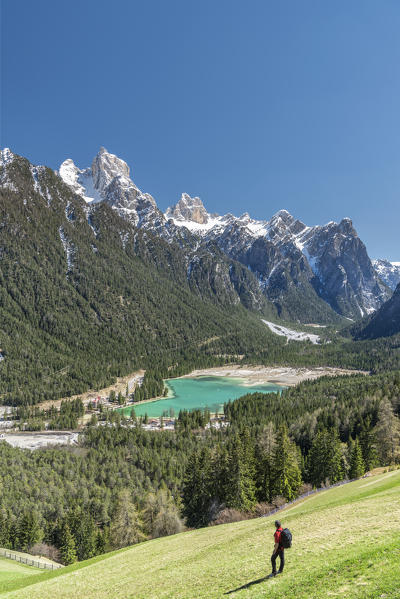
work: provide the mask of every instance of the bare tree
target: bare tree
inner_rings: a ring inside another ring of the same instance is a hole
[[[378,451],[382,465],[393,464],[400,461],[400,423],[398,418],[395,414],[391,402],[386,397],[381,400],[378,416],[378,423],[375,430],[377,442]]]
[[[131,494],[127,488],[120,492],[114,517],[110,529],[110,537],[113,547],[118,548],[135,544],[146,539],[141,521],[136,508],[131,499]]]

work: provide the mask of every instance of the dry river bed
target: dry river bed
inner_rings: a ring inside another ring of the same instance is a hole
[[[199,376],[223,376],[241,378],[245,380],[247,384],[254,385],[269,383],[273,383],[286,386],[293,386],[305,380],[313,380],[325,376],[339,376],[359,374],[370,374],[366,371],[352,370],[329,367],[299,368],[289,367],[273,367],[240,365],[231,365],[226,366],[196,370],[180,378],[191,378]]]

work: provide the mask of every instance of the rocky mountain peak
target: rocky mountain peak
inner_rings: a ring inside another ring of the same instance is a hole
[[[350,218],[346,217],[342,219],[338,225],[338,228],[343,234],[348,235],[352,235],[357,236],[357,234],[353,226],[352,220]]]
[[[198,197],[191,197],[188,193],[183,193],[177,204],[167,209],[166,213],[166,217],[174,220],[194,222],[198,224],[205,224],[209,221],[209,216],[200,198]]]
[[[115,155],[110,153],[102,146],[94,159],[91,167],[94,185],[97,190],[101,193],[105,191],[106,187],[110,184],[115,177],[123,177],[130,178],[130,170],[126,162]]]
[[[268,236],[272,241],[283,242],[292,241],[293,237],[298,235],[303,231],[307,229],[306,225],[292,216],[287,210],[280,210],[271,218],[268,224]]]
[[[162,213],[158,210],[155,200],[150,194],[142,193],[131,179],[129,167],[125,161],[101,147],[94,159],[91,166],[83,170],[78,168],[70,158],[64,161],[59,170],[59,175],[70,188],[84,199],[87,203],[106,202],[124,218],[136,226],[155,230],[167,237],[171,234],[163,230],[165,219]]]

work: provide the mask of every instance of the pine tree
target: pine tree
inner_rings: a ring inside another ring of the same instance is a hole
[[[190,456],[186,470],[183,487],[183,498],[184,508],[183,512],[189,527],[198,527],[207,525],[210,520],[210,511],[213,489],[211,454],[209,448],[204,447],[200,450],[197,450]]]
[[[77,561],[76,546],[74,538],[70,530],[68,523],[65,522],[62,529],[61,536],[61,540],[60,553],[62,560],[65,565],[71,564]]]
[[[18,522],[18,534],[19,544],[22,550],[27,550],[33,545],[41,540],[43,536],[43,532],[40,527],[37,515],[33,512],[24,512],[20,518]]]
[[[379,464],[379,459],[376,447],[376,437],[371,425],[371,420],[368,416],[365,421],[363,421],[359,439],[360,444],[362,452],[363,460],[365,465],[366,471],[370,471]]]
[[[256,469],[257,493],[260,501],[264,501],[271,502],[273,498],[275,474],[274,473],[274,467],[276,447],[276,436],[274,426],[271,421],[268,425],[264,426],[263,430],[258,439],[256,446]]]
[[[243,511],[251,511],[256,503],[255,488],[254,460],[249,445],[248,433],[245,433],[242,441],[238,434],[230,441],[228,452],[229,474],[230,478],[225,499],[228,507]]]
[[[0,547],[8,548],[10,543],[10,533],[9,520],[7,514],[4,510],[0,510]]]
[[[353,444],[350,456],[350,464],[349,475],[350,479],[355,479],[360,477],[364,474],[365,470],[365,466],[363,460],[361,448],[357,437]]]
[[[342,480],[344,474],[342,464],[342,452],[340,440],[337,431],[333,429],[329,431],[324,429],[318,432],[314,439],[309,453],[307,457],[307,477],[313,485],[318,486],[326,482],[332,484]]]
[[[301,474],[299,462],[299,456],[295,444],[290,441],[286,426],[281,426],[278,431],[277,438],[277,443],[273,467],[274,479],[274,494],[283,496],[289,501],[295,498],[298,494],[299,489],[301,485]]]

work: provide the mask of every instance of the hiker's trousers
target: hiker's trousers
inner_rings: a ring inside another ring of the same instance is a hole
[[[276,560],[279,555],[280,560],[280,564],[279,571],[283,571],[284,567],[284,549],[280,547],[276,552],[277,553],[273,553],[271,557],[272,569],[273,572],[276,572]]]

